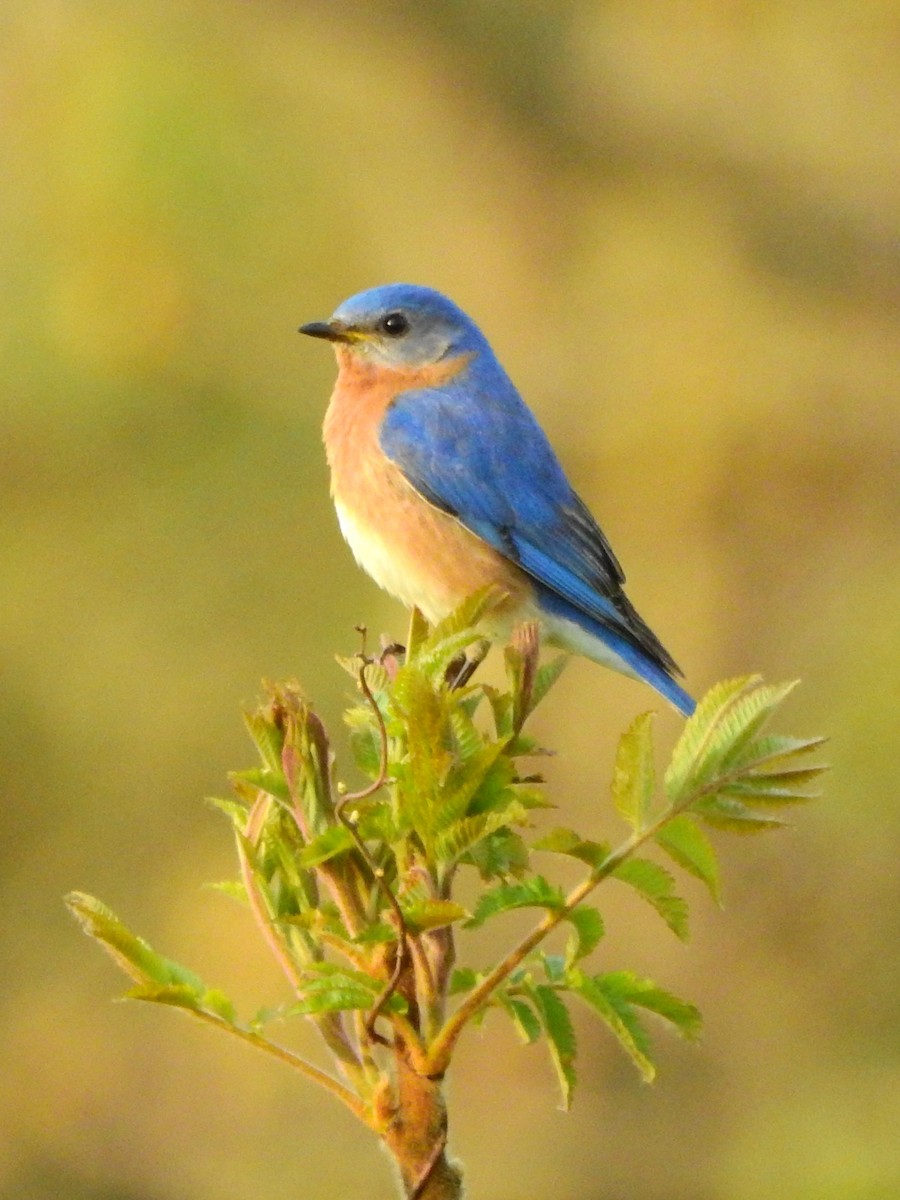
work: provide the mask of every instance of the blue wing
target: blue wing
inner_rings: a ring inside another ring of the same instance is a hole
[[[553,610],[619,648],[632,650],[624,656],[645,677],[683,708],[690,699],[668,678],[679,670],[654,634],[635,611],[622,590],[624,574],[600,528],[571,487],[545,435],[500,367],[485,380],[469,369],[441,388],[403,392],[386,413],[380,435],[381,447],[423,498],[450,514],[530,575]]]

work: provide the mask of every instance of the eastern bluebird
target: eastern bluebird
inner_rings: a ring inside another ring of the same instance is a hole
[[[547,640],[649,684],[687,716],[694,710],[694,700],[674,681],[680,669],[625,596],[623,571],[599,526],[570,485],[546,437],[474,322],[443,294],[425,287],[397,284],[368,289],[344,302],[328,321],[303,324],[300,332],[333,342],[340,370],[324,422],[324,440],[331,473],[331,490],[342,531],[358,562],[382,587],[433,622],[445,616],[474,591],[492,584],[506,594],[499,632],[520,620],[537,620]]]

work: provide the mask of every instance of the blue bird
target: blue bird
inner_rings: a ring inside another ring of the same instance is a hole
[[[333,342],[340,370],[324,423],[324,437],[338,522],[358,561],[380,585],[433,622],[445,616],[474,591],[492,584],[507,596],[491,633],[505,633],[518,621],[538,620],[546,640],[649,684],[686,716],[692,713],[695,702],[674,679],[680,669],[623,593],[624,573],[604,534],[569,482],[549,442],[472,319],[441,293],[424,287],[396,283],[367,290],[343,302],[329,320],[304,324],[300,332]]]

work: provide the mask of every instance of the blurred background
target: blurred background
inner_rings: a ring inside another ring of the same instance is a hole
[[[448,291],[485,329],[625,563],[631,597],[685,669],[694,692],[738,672],[804,680],[780,719],[785,732],[832,735],[827,795],[778,836],[722,843],[726,909],[717,912],[693,886],[694,938],[683,948],[630,896],[603,896],[610,932],[596,963],[645,972],[705,1010],[707,1035],[698,1048],[658,1034],[659,1081],[647,1088],[591,1018],[580,1021],[582,1081],[572,1114],[559,1113],[549,1063],[496,1019],[466,1040],[450,1085],[452,1139],[475,1197],[571,1200],[887,1200],[900,1194],[898,779],[900,380],[900,8],[891,0],[667,3],[662,0],[444,0],[440,3],[271,0],[27,0],[0,8],[0,546],[0,709],[2,716],[0,1195],[21,1200],[243,1200],[252,1196],[392,1197],[388,1162],[349,1114],[283,1069],[161,1010],[109,1003],[124,981],[67,917],[60,898],[72,887],[97,893],[155,945],[231,993],[245,1012],[286,997],[241,907],[201,885],[234,873],[228,827],[202,800],[254,757],[239,717],[265,677],[297,676],[344,746],[339,717],[349,688],[332,655],[356,650],[355,622],[402,637],[405,615],[354,567],[331,510],[319,428],[335,370],[330,353],[294,332],[356,290],[401,279]],[[605,799],[616,735],[655,698],[638,685],[577,662],[545,705],[536,728],[557,751],[549,783],[566,821],[596,835],[615,832]],[[657,725],[664,752],[680,725],[667,711]]]

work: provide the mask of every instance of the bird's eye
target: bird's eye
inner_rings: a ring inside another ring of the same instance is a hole
[[[409,322],[406,316],[401,312],[397,311],[386,314],[379,322],[379,330],[390,337],[399,337],[404,335],[409,329]]]

